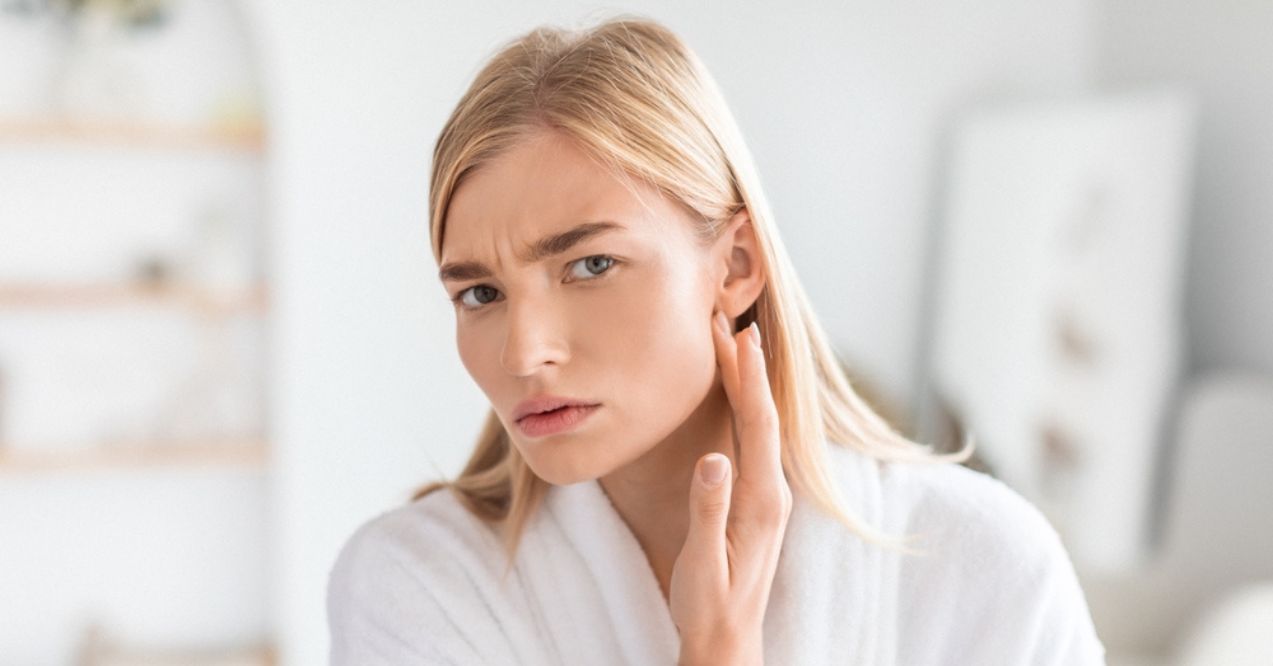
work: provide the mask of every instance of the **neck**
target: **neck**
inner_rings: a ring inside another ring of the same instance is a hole
[[[638,459],[599,479],[600,485],[643,549],[667,597],[672,566],[685,540],[689,521],[689,492],[697,459],[710,452],[721,452],[736,460],[734,453],[732,412],[722,386],[718,379],[704,400],[677,430]]]

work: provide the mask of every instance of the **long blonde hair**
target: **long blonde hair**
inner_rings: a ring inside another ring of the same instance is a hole
[[[762,331],[771,387],[781,423],[782,463],[790,485],[868,542],[898,548],[900,541],[861,522],[844,504],[835,483],[828,477],[827,443],[850,447],[881,462],[961,463],[973,453],[970,441],[955,453],[941,454],[902,436],[855,393],[812,310],[778,234],[749,151],[716,83],[694,53],[666,27],[644,18],[618,17],[581,31],[541,26],[503,46],[477,75],[444,126],[435,147],[429,197],[432,248],[439,264],[449,202],[465,176],[531,133],[548,129],[566,134],[595,159],[621,175],[642,179],[701,218],[694,229],[699,240],[714,240],[732,215],[746,208],[758,237],[767,284],[754,304],[737,319],[738,331],[755,320]],[[547,490],[547,483],[534,474],[511,442],[497,415],[491,409],[469,460],[457,479],[432,482],[413,493],[413,500],[446,487],[473,513],[490,523],[501,524],[508,558],[512,560],[525,525]]]

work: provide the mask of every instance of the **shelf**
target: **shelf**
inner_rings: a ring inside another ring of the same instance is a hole
[[[268,307],[267,289],[263,284],[237,292],[222,293],[194,285],[175,284],[158,286],[149,286],[142,284],[71,284],[65,285],[30,283],[0,283],[0,310],[25,309],[54,309],[101,308],[137,306],[155,306],[185,308],[207,315],[224,316],[236,314],[264,312]]]
[[[132,122],[44,119],[0,119],[0,143],[37,143],[66,141],[92,144],[117,145],[134,148],[185,151],[229,151],[259,154],[264,152],[264,128],[259,125],[230,126],[224,127],[170,126]]]
[[[192,442],[141,442],[75,450],[38,452],[29,450],[20,450],[0,445],[0,474],[19,473],[43,473],[64,471],[135,470],[154,468],[189,468],[228,467],[252,469],[265,469],[268,459],[268,444],[263,439],[230,439]]]

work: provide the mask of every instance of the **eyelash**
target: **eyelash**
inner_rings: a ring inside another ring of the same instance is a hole
[[[615,266],[621,263],[619,260],[609,255],[590,255],[573,261],[567,264],[567,268],[576,264],[592,259],[599,258],[608,260],[610,262],[607,266],[604,271],[587,278],[579,278],[584,281],[594,281],[599,280],[609,275],[613,270]],[[463,304],[463,299],[465,294],[474,289],[488,285],[479,284],[461,290],[454,295],[450,300],[458,307],[463,310],[470,311],[475,311],[480,310],[494,301],[474,307],[470,307]]]

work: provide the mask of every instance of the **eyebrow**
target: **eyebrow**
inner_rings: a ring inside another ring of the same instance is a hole
[[[626,229],[623,225],[610,221],[585,222],[567,231],[546,236],[531,244],[528,251],[519,258],[525,263],[533,263],[566,252],[577,244],[592,237],[611,231]],[[494,274],[484,263],[472,261],[444,263],[439,272],[439,279],[444,282],[449,281],[460,281],[490,277]]]

